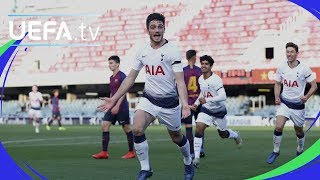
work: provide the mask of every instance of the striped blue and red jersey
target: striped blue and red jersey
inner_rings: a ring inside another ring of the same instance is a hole
[[[189,105],[193,105],[197,99],[200,93],[200,88],[198,80],[201,75],[202,75],[201,68],[200,68],[197,66],[193,65],[192,69],[189,64],[188,66],[187,66],[183,68],[185,84],[186,84],[188,95],[188,103]]]
[[[52,111],[55,112],[59,112],[60,111],[59,106],[59,99],[58,98],[54,96],[52,99],[52,109],[53,107]]]
[[[117,92],[121,84],[126,77],[126,75],[121,71],[120,71],[114,76],[110,76],[110,86],[109,84],[110,93],[113,95]],[[119,111],[125,111],[129,109],[128,102],[126,96],[125,97],[121,104],[119,108]]]

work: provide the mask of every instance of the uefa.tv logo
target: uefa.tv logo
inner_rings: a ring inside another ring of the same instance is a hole
[[[14,20],[9,20],[9,37],[15,40],[20,40],[27,36],[33,43],[34,46],[36,42],[50,41],[51,42],[64,41],[66,40],[72,42],[79,41],[88,43],[96,40],[99,33],[100,27],[92,27],[82,22],[76,25],[74,22],[64,21],[58,22],[54,20],[45,21],[39,20],[34,20],[28,21],[20,20],[16,24]],[[58,14],[50,15],[25,15],[27,14],[22,15],[18,15],[14,14],[15,15],[8,15],[9,17],[16,16],[24,16],[22,17],[29,16],[85,16],[83,15],[73,15],[75,14],[67,15],[56,15]],[[94,44],[80,44],[68,43],[63,46],[86,45],[91,46]],[[54,43],[45,44],[49,46],[54,45],[58,45]],[[76,32],[71,32],[70,29],[77,29]],[[97,47],[97,44],[93,45]],[[17,30],[17,26],[19,27]]]

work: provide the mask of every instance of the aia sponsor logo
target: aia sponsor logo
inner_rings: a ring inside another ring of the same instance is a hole
[[[283,83],[285,86],[292,87],[299,87],[297,81],[293,81],[284,79]]]
[[[153,65],[149,67],[150,66],[146,65],[146,73],[152,75],[165,75],[165,73],[162,67],[163,66],[153,66]]]
[[[202,95],[203,93],[204,98],[209,98],[214,96],[209,92],[203,92]]]

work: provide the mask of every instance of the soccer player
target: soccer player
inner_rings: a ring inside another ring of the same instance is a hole
[[[66,130],[63,126],[62,128],[61,119],[61,115],[59,105],[59,101],[58,97],[59,95],[59,91],[60,90],[57,89],[53,90],[53,95],[54,95],[51,101],[52,103],[52,117],[47,126],[46,127],[46,128],[48,131],[51,130],[51,127],[50,127],[54,120],[57,120],[58,122],[60,132],[61,131]]]
[[[214,61],[211,56],[203,55],[205,56],[200,57],[202,76],[200,76],[199,81],[201,92],[197,100],[192,107],[193,111],[201,104],[200,112],[196,121],[196,131],[194,141],[194,145],[195,157],[193,162],[195,167],[199,168],[200,164],[200,150],[202,143],[202,137],[206,128],[211,125],[215,125],[221,138],[225,138],[234,139],[239,148],[242,144],[242,140],[239,133],[227,128],[226,124],[226,117],[227,111],[224,102],[226,99],[226,95],[222,80],[219,76],[215,74],[211,71]]]
[[[38,87],[35,85],[32,86],[32,90],[29,94],[29,102],[28,104],[30,109],[29,112],[29,116],[32,121],[33,121],[33,125],[35,128],[35,132],[38,133],[39,133],[40,119],[42,115],[41,112],[41,104],[43,101],[42,93],[38,92]]]
[[[165,125],[172,140],[177,145],[183,156],[183,160],[185,169],[184,175],[185,179],[189,180],[193,178],[194,172],[190,150],[190,145],[187,139],[181,132],[181,113],[183,118],[190,116],[190,108],[187,101],[187,92],[184,81],[183,70],[181,61],[182,59],[180,52],[174,45],[163,37],[165,30],[165,18],[162,14],[156,13],[152,13],[147,17],[146,22],[147,31],[150,38],[150,43],[145,44],[137,53],[134,62],[133,68],[116,93],[110,98],[101,98],[105,102],[97,108],[102,111],[112,108],[119,98],[128,91],[133,84],[140,70],[145,66],[146,78],[143,96],[140,99],[136,109],[133,125],[134,143],[135,148],[142,170],[138,173],[137,180],[143,180],[153,175],[153,171],[149,163],[149,148],[145,133],[146,128],[157,118],[161,124]],[[182,114],[179,102],[179,96],[182,104]]]
[[[286,50],[287,62],[282,64],[277,70],[275,78],[274,95],[275,93],[275,105],[281,105],[277,108],[276,119],[276,123],[273,138],[273,152],[269,156],[266,163],[272,164],[280,154],[280,146],[282,138],[282,134],[284,126],[287,120],[291,119],[293,121],[296,134],[297,138],[297,150],[296,155],[299,156],[303,151],[305,139],[305,135],[303,130],[303,126],[305,121],[305,104],[310,97],[314,94],[317,89],[317,86],[314,75],[310,68],[296,59],[299,53],[299,50],[297,45],[291,42],[286,44]],[[311,87],[306,95],[304,94],[307,81],[311,86]],[[283,90],[281,94],[281,85],[283,86]]]
[[[200,93],[200,87],[198,81],[199,78],[202,74],[201,69],[197,66],[195,65],[196,61],[196,53],[198,53],[194,50],[188,50],[186,53],[186,57],[188,61],[188,66],[187,66],[183,68],[184,76],[184,80],[187,88],[188,94],[188,103],[189,105],[193,105],[197,99]],[[180,121],[185,124],[186,132],[186,136],[189,141],[190,145],[190,152],[193,158],[194,157],[193,136],[192,123],[192,119],[193,115],[197,120],[198,112],[199,107],[196,111],[192,110],[191,115]],[[204,150],[202,145],[200,153],[200,157],[204,157],[205,155]]]
[[[127,136],[127,139],[129,148],[129,152],[121,157],[124,159],[130,159],[136,157],[133,148],[133,134],[131,129],[129,125],[130,123],[129,111],[129,107],[127,99],[124,93],[121,98],[117,101],[115,106],[106,113],[103,119],[102,128],[102,150],[100,153],[92,155],[93,158],[98,159],[108,159],[108,147],[110,136],[110,132],[109,130],[111,125],[115,124],[117,120],[122,127]],[[120,62],[120,58],[117,56],[110,56],[108,60],[109,68],[113,73],[110,77],[110,97],[113,97],[116,93],[126,77],[126,76],[123,72],[119,70]]]

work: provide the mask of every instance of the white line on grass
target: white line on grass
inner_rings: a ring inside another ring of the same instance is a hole
[[[5,141],[1,143],[3,144],[16,143],[31,142],[35,142],[48,141],[61,140],[76,139],[86,139],[96,137],[94,136],[81,136],[79,137],[72,137],[56,138],[49,138],[33,139],[21,140],[17,140]]]
[[[60,143],[42,144],[26,144],[8,145],[4,146],[7,147],[31,147],[48,146],[58,146],[75,145],[79,145],[96,144],[101,144],[101,142],[95,142],[89,141],[91,142],[82,142]],[[160,142],[167,141],[171,142],[171,140],[167,138],[165,139],[148,139],[148,142]],[[111,141],[108,143],[114,144],[125,143],[128,141]],[[28,141],[30,142],[31,141],[32,143],[32,140]],[[46,139],[49,140],[51,139]],[[208,139],[207,137],[206,139]],[[34,142],[36,142],[35,140]],[[4,142],[3,143],[4,145]]]

